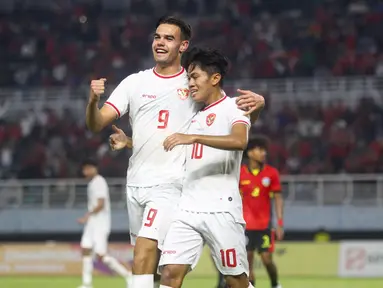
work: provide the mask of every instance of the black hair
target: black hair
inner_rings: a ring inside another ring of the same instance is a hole
[[[228,58],[219,51],[215,49],[206,48],[206,49],[194,47],[190,50],[185,52],[182,57],[181,61],[183,66],[187,71],[190,68],[194,69],[197,66],[210,75],[217,73],[221,74],[221,79],[219,85],[221,86],[223,85],[223,81],[229,69],[229,62]]]
[[[88,158],[82,161],[82,165],[81,166],[83,167],[87,165],[96,167],[96,169],[98,165],[96,160],[95,160],[91,158]]]
[[[264,149],[267,151],[269,146],[269,140],[266,136],[262,135],[257,135],[259,136],[254,136],[250,138],[248,142],[247,151],[251,150],[255,148],[259,148]]]
[[[162,24],[169,24],[174,25],[180,28],[181,32],[181,39],[184,40],[190,40],[192,36],[192,30],[191,25],[187,24],[186,22],[175,16],[163,16],[157,21],[156,28],[157,28]]]

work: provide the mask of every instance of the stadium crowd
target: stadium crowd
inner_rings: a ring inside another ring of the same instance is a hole
[[[0,86],[25,85],[39,86],[66,85],[74,86],[86,83],[93,77],[102,75],[114,84],[129,74],[142,68],[152,65],[150,44],[155,18],[165,13],[179,13],[189,18],[194,30],[193,42],[212,47],[220,47],[233,63],[229,78],[273,78],[278,77],[348,75],[383,75],[383,3],[378,0],[318,0],[314,1],[300,0],[289,1],[281,0],[238,0],[232,1],[204,0],[175,0],[167,1],[141,0],[119,1],[84,0],[24,1],[8,0],[2,4],[13,3],[6,13],[0,15]]]
[[[137,0],[123,1],[79,0],[25,1],[7,0],[0,4],[0,87],[78,87],[99,76],[106,77],[109,83],[117,83],[131,73],[153,65],[150,44],[155,19],[166,12],[184,14],[193,25],[194,34],[193,43],[220,48],[232,61],[230,79],[251,78],[305,77],[361,75],[383,76],[383,2],[378,0],[318,0],[314,1],[300,0],[289,1],[281,0],[224,1],[214,0]],[[252,129],[253,133],[263,132],[271,138],[269,161],[284,174],[307,173],[360,173],[383,172],[382,105],[366,97],[353,109],[341,102],[334,102],[326,106],[287,104],[279,109],[267,109]],[[0,178],[62,178],[79,176],[79,163],[83,158],[96,154],[100,161],[101,171],[104,176],[124,177],[131,151],[111,152],[107,142],[110,129],[96,136],[86,130],[84,118],[65,110],[60,114],[48,109],[40,111],[32,110],[17,117],[7,118],[6,108],[0,106]],[[126,118],[119,121],[124,130],[130,130]]]
[[[353,109],[348,108],[344,103],[334,103],[322,108],[317,105],[287,105],[276,110],[266,109],[263,113],[261,118],[252,129],[252,133],[264,133],[272,139],[269,154],[269,162],[274,165],[284,174],[343,173],[343,172],[366,173],[383,172],[383,143],[382,138],[383,116],[383,108],[370,99],[365,98]],[[100,162],[101,171],[105,176],[114,177],[124,177],[130,153],[129,149],[122,152],[112,152],[108,146],[108,137],[112,131],[106,130],[100,134],[93,134],[86,130],[84,119],[73,114],[69,111],[64,111],[61,115],[48,109],[38,112],[30,111],[21,118],[11,121],[4,119],[0,121],[0,178],[16,177],[21,178],[62,178],[79,176],[79,167],[83,158],[96,155]],[[119,126],[129,133],[129,126],[127,118],[120,119]]]

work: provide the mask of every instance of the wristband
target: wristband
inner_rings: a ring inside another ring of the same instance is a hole
[[[283,227],[284,225],[283,219],[278,219],[277,223],[279,227]]]

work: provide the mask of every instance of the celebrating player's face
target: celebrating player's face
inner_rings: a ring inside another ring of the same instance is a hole
[[[264,163],[266,159],[267,152],[266,149],[259,147],[254,147],[254,148],[249,151],[248,150],[248,155],[251,160],[261,163]]]
[[[181,31],[179,27],[175,25],[167,24],[161,24],[157,29],[154,35],[152,46],[153,55],[156,62],[161,65],[169,65],[181,57],[181,53],[185,52],[188,46],[188,41],[184,40],[185,41],[181,40]]]
[[[188,82],[191,95],[194,101],[199,102],[206,102],[210,96],[218,86],[221,76],[217,73],[210,75],[205,71],[204,71],[197,65],[192,64],[188,68]]]

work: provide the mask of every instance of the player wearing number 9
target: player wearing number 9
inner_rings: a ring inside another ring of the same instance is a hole
[[[209,247],[217,269],[224,275],[229,286],[235,288],[244,288],[253,287],[248,280],[248,264],[246,252],[245,225],[242,213],[242,202],[238,188],[239,174],[243,151],[247,145],[250,121],[236,106],[235,99],[230,98],[223,94],[221,89],[228,66],[228,61],[221,53],[216,50],[194,48],[183,56],[188,73],[189,85],[192,98],[204,106],[193,118],[187,134],[177,133],[166,138],[164,142],[165,151],[170,151],[181,145],[186,145],[186,171],[183,189],[180,202],[178,215],[171,224],[165,239],[162,256],[160,260],[161,278],[161,287],[169,287],[176,288],[181,287],[184,278],[189,270],[195,266],[201,254],[202,249],[205,242]]]

